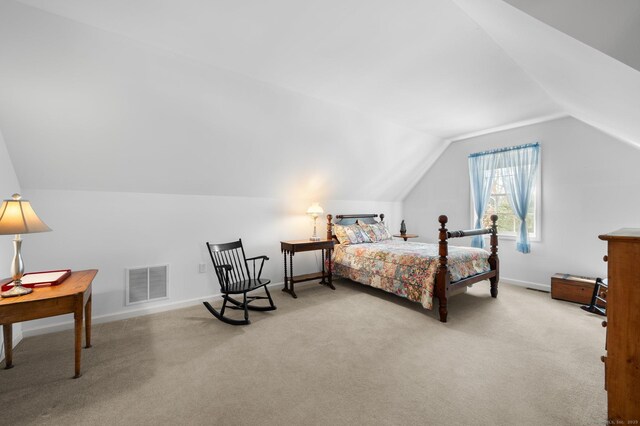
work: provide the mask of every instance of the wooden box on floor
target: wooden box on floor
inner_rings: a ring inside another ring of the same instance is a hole
[[[585,305],[590,304],[595,284],[596,278],[585,277],[566,274],[554,274],[551,279],[551,298],[578,303]]]

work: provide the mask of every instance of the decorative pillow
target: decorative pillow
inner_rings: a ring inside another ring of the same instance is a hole
[[[366,234],[371,242],[375,242],[378,240],[374,231],[369,225],[358,220],[357,222],[358,226],[360,226],[364,234]]]
[[[339,242],[344,245],[353,244],[358,244],[366,242],[371,242],[369,238],[360,227],[356,223],[351,225],[334,225],[334,229],[335,235]]]
[[[392,236],[384,224],[380,222],[372,224],[369,224],[358,221],[358,225],[363,229],[364,233],[368,235],[369,239],[373,242],[388,240],[392,239]]]
[[[374,241],[370,238],[370,237],[365,230],[356,223],[357,224],[351,225],[357,227],[364,241],[362,242],[366,243],[370,243]]]

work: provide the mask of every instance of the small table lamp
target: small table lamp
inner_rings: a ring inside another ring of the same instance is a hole
[[[320,237],[318,237],[316,231],[316,227],[317,217],[322,214],[324,213],[324,212],[321,206],[316,202],[315,202],[307,209],[307,214],[314,218],[314,225],[313,236],[309,239],[312,241],[320,241]]]
[[[32,289],[23,287],[21,279],[24,274],[24,265],[21,254],[21,234],[51,231],[51,229],[37,217],[28,200],[21,200],[20,194],[13,194],[12,199],[5,199],[0,207],[0,235],[8,235],[15,234],[14,242],[14,256],[11,268],[12,277],[14,281],[13,288],[0,294],[3,297],[10,297],[23,295],[31,293]]]

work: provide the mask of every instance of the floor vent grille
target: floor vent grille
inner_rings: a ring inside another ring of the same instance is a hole
[[[126,305],[148,302],[167,298],[168,280],[168,273],[169,265],[154,266],[135,268],[130,268],[126,270]]]

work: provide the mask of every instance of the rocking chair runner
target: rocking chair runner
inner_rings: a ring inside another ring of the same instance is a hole
[[[261,278],[264,262],[270,259],[266,256],[259,256],[251,258],[246,258],[241,239],[235,242],[220,244],[214,244],[206,243],[211,257],[216,275],[220,284],[223,302],[220,312],[216,310],[207,302],[203,302],[206,308],[218,319],[228,324],[237,325],[249,324],[248,310],[265,311],[275,310],[276,308],[267,287],[271,280]],[[236,320],[224,316],[227,302],[231,303],[230,309],[244,309],[244,320]],[[271,306],[251,306],[250,303],[259,299],[268,299]],[[248,292],[258,289],[263,286],[266,296],[247,296]],[[243,302],[238,301],[229,295],[243,294]],[[262,260],[257,275],[256,274],[256,260]],[[251,270],[249,267],[249,261],[253,261]]]

